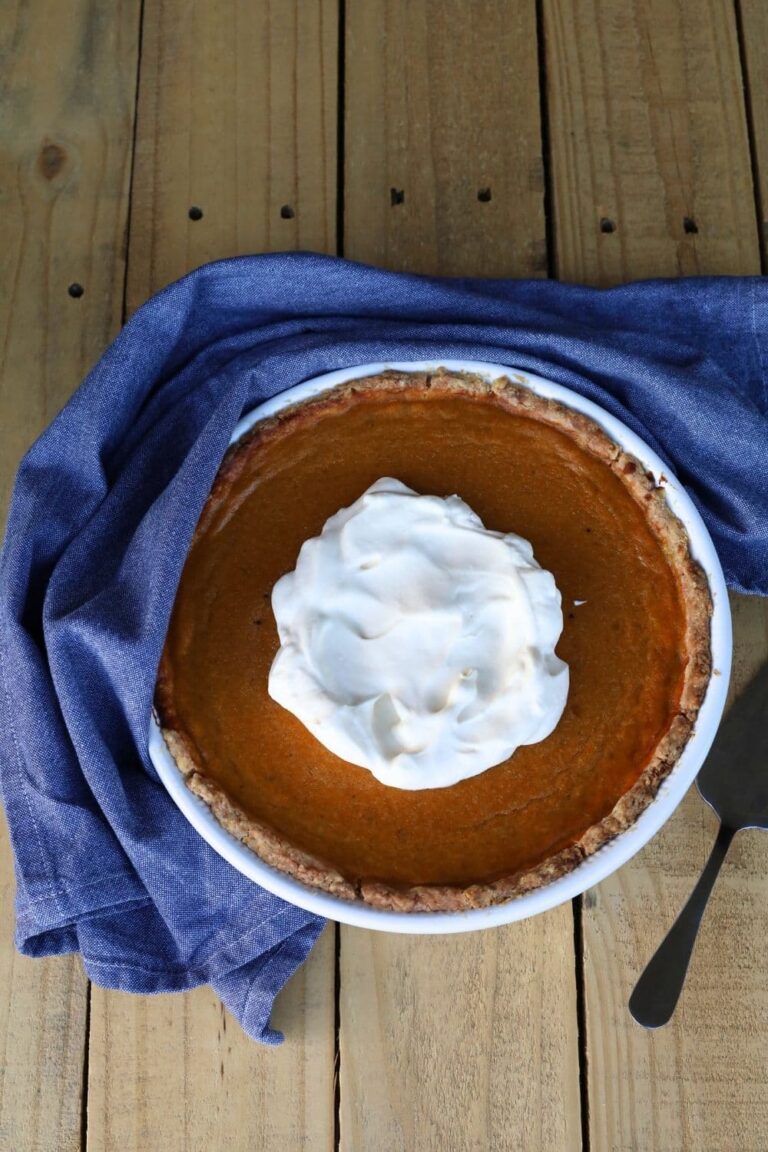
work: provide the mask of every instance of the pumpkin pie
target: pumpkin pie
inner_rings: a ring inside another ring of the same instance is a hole
[[[356,380],[264,419],[228,451],[205,506],[183,570],[159,669],[155,705],[164,737],[191,790],[207,803],[218,821],[269,864],[318,889],[385,909],[416,911],[469,909],[503,901],[561,877],[635,821],[677,761],[692,731],[710,676],[710,595],[707,580],[691,554],[685,529],[668,505],[663,488],[591,419],[506,377],[493,381],[444,370],[432,374],[391,372]],[[562,718],[547,739],[518,749],[506,762],[450,787],[407,791],[382,785],[369,771],[338,759],[270,697],[266,684],[280,642],[269,599],[276,581],[294,567],[302,543],[382,476],[394,476],[420,494],[461,495],[489,529],[515,533],[532,542],[537,561],[553,574],[562,595],[564,626],[556,654],[570,666],[570,691]]]

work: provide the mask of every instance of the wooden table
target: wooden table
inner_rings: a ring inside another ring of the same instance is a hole
[[[18,457],[54,414],[130,313],[153,291],[207,259],[301,246],[422,273],[555,277],[600,285],[659,274],[760,273],[767,229],[759,208],[768,204],[768,4],[761,0],[202,0],[0,0],[1,499],[6,503]],[[633,1025],[625,1007],[629,989],[693,883],[713,839],[714,818],[693,793],[658,837],[632,862],[581,900],[531,921],[461,938],[408,938],[329,926],[303,971],[280,997],[274,1020],[288,1035],[281,1050],[266,1050],[247,1040],[207,988],[185,996],[138,998],[90,987],[78,959],[23,960],[12,949],[12,867],[5,833],[0,846],[0,1149],[4,1152],[231,1150],[382,1152],[541,1150],[741,1152],[768,1149],[768,836],[740,835],[712,901],[679,1012],[670,1027],[650,1035]],[[735,597],[735,693],[768,655],[766,602]]]

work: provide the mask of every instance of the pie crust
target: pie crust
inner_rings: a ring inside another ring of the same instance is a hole
[[[210,512],[233,476],[239,474],[252,447],[280,434],[285,421],[314,422],[322,412],[356,397],[385,392],[406,397],[428,389],[443,393],[492,394],[499,406],[555,427],[616,472],[638,505],[642,507],[668,563],[678,577],[685,614],[685,645],[688,655],[678,712],[636,782],[619,800],[609,814],[591,827],[574,843],[531,868],[491,881],[463,886],[439,885],[397,886],[378,881],[350,880],[330,864],[299,849],[278,831],[244,813],[215,781],[201,771],[201,756],[177,716],[166,654],[161,661],[155,695],[156,716],[169,750],[192,792],[207,804],[219,824],[271,866],[309,886],[348,900],[361,900],[374,908],[402,912],[464,911],[500,903],[543,886],[567,874],[636,821],[677,762],[690,737],[711,676],[710,622],[713,604],[706,575],[691,554],[686,530],[669,506],[663,488],[635,457],[623,450],[590,418],[556,401],[537,395],[512,374],[489,382],[480,376],[441,369],[432,374],[391,372],[355,380],[322,395],[287,408],[254,426],[226,455],[198,524],[197,533],[204,531]]]

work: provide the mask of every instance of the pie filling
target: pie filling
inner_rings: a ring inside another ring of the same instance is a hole
[[[509,383],[492,389],[474,377],[392,375],[342,388],[256,426],[227,456],[207,502],[183,571],[161,663],[156,703],[162,727],[190,785],[208,801],[219,819],[267,859],[309,883],[386,906],[410,908],[466,906],[505,898],[565,871],[635,818],[673,765],[691,729],[709,674],[708,619],[711,607],[706,581],[690,557],[683,531],[652,482],[589,421]],[[294,568],[301,545],[382,476],[393,476],[419,493],[461,497],[491,530],[516,533],[532,543],[537,563],[552,573],[562,596],[564,629],[556,650],[571,672],[566,708],[551,736],[518,750],[504,763],[449,787],[411,791],[385,786],[368,771],[335,757],[267,693],[268,675],[280,643],[269,599],[276,581]]]

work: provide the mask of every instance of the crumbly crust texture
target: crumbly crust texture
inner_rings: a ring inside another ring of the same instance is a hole
[[[558,402],[538,395],[513,372],[492,381],[476,375],[439,370],[431,374],[390,372],[354,380],[320,396],[294,405],[259,423],[227,452],[196,530],[201,534],[256,446],[315,420],[324,413],[386,393],[407,397],[428,390],[441,394],[461,393],[494,400],[501,407],[556,427],[617,473],[637,503],[641,505],[669,563],[679,578],[686,615],[685,639],[688,656],[679,710],[636,783],[601,821],[589,828],[578,841],[530,869],[500,879],[468,886],[422,885],[401,888],[383,882],[345,878],[328,862],[305,853],[271,827],[245,814],[202,769],[202,757],[179,722],[174,705],[170,671],[163,653],[155,694],[156,715],[167,745],[190,790],[205,802],[220,825],[269,865],[308,886],[347,900],[357,900],[379,909],[402,912],[464,911],[505,902],[564,876],[630,826],[655,797],[660,786],[676,764],[691,735],[711,676],[710,623],[713,605],[706,575],[691,554],[686,530],[667,502],[664,489],[634,456],[622,450],[592,419]]]

